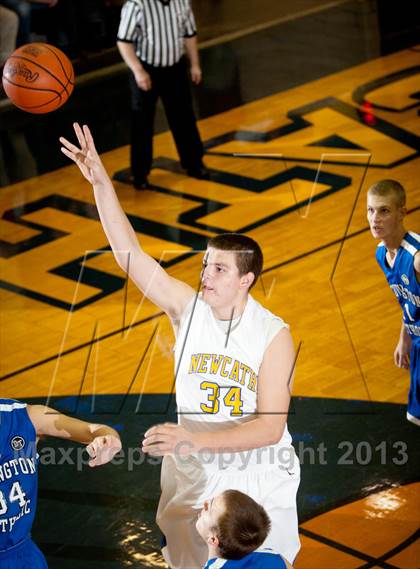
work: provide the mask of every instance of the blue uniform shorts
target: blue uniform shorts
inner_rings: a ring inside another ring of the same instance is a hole
[[[15,546],[5,551],[0,551],[0,569],[48,569],[48,566],[45,557],[33,541],[29,537],[27,539]]]

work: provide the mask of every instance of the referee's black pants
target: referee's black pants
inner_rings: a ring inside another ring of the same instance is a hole
[[[142,62],[143,67],[151,76],[152,88],[148,91],[143,91],[138,87],[132,74],[130,78],[132,97],[131,165],[132,174],[135,182],[140,182],[144,180],[151,170],[153,155],[153,130],[157,99],[161,97],[170,129],[171,129],[180,159],[182,167],[188,170],[196,170],[202,168],[203,146],[196,124],[192,101],[186,60],[184,56],[178,63],[169,67],[154,67]]]

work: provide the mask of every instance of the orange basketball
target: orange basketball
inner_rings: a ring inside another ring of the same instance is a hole
[[[74,84],[74,72],[71,62],[63,52],[54,46],[43,43],[31,43],[20,47],[13,52],[4,65],[2,81],[5,92],[12,102],[21,109],[31,113],[42,114],[51,112],[59,108],[67,101],[73,90]]]

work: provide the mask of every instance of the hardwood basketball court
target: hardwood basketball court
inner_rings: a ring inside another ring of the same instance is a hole
[[[418,451],[416,427],[404,420],[409,374],[393,365],[393,353],[399,333],[400,310],[374,258],[376,245],[367,226],[365,199],[367,187],[381,178],[395,178],[405,186],[408,198],[407,228],[420,230],[418,85],[420,64],[419,48],[404,50],[235,108],[199,121],[212,180],[203,182],[186,177],[180,169],[171,136],[166,131],[155,137],[156,166],[150,175],[151,190],[139,192],[121,181],[114,182],[118,195],[144,246],[174,276],[197,286],[203,249],[209,236],[224,232],[245,232],[261,244],[265,256],[264,273],[254,292],[255,298],[290,323],[298,354],[290,427],[303,466],[298,510],[301,517],[302,551],[295,565],[298,569],[376,567],[415,569],[420,553],[418,539]],[[137,445],[148,423],[173,420],[172,332],[166,318],[133,287],[115,264],[99,221],[90,187],[73,165],[5,188],[1,192],[1,396],[46,402],[81,416],[93,414],[119,428],[128,448]],[[51,567],[161,567],[158,553],[158,532],[152,521],[158,495],[159,467],[142,464],[129,474],[125,465],[105,467],[96,477],[69,465],[41,466],[39,513],[33,536],[47,553]],[[121,180],[128,166],[128,146],[103,154],[104,165]]]

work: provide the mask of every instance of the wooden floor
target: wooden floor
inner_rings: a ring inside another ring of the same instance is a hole
[[[299,354],[294,396],[405,404],[409,380],[408,373],[393,366],[393,352],[399,333],[400,311],[374,259],[376,244],[370,235],[366,219],[365,196],[368,186],[382,178],[396,178],[407,188],[408,200],[407,228],[420,230],[419,146],[420,124],[413,94],[418,90],[419,75],[412,70],[420,63],[419,51],[407,50],[360,66],[201,121],[200,129],[207,148],[206,163],[212,171],[212,181],[200,181],[185,177],[174,165],[177,155],[168,132],[155,138],[155,154],[160,165],[151,172],[152,190],[141,192],[116,181],[116,187],[123,206],[137,226],[139,238],[147,251],[167,263],[170,274],[197,286],[201,255],[184,255],[203,248],[207,237],[223,231],[244,231],[261,243],[266,261],[264,275],[253,295],[290,324]],[[1,262],[1,397],[26,398],[82,394],[169,393],[172,388],[172,334],[166,319],[125,280],[108,250],[94,256],[95,251],[107,249],[107,242],[95,213],[92,191],[73,166],[1,190],[0,205],[3,214],[0,224],[4,252]],[[390,508],[388,500],[379,496],[374,509],[368,498],[337,511],[325,526],[322,517],[303,524],[303,549],[297,568],[361,567],[361,559],[328,546],[328,530],[323,543],[311,541],[310,532],[340,526],[351,546],[368,520],[384,504],[383,515],[375,514],[375,545],[366,544],[366,555],[381,555],[381,548],[392,534],[401,541],[416,529],[411,509]],[[112,173],[128,166],[127,146],[103,155],[107,169]],[[420,552],[414,543],[388,566],[415,569]],[[419,494],[412,486],[398,492],[415,503]],[[156,326],[159,331],[145,353]],[[366,84],[366,102],[362,105],[363,88]],[[146,355],[139,372],[138,362]],[[82,265],[85,272],[78,283]]]

